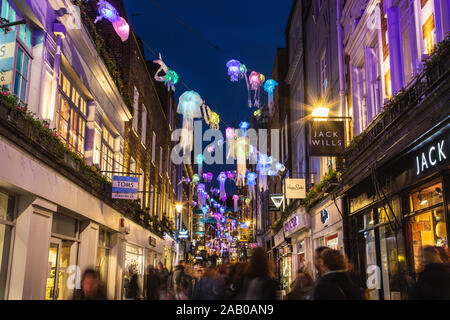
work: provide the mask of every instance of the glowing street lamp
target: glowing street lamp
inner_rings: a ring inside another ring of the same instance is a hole
[[[327,108],[321,105],[320,105],[313,109],[312,113],[312,117],[315,118],[320,118],[318,119],[313,119],[316,121],[326,121],[326,119],[319,119],[322,118],[328,118],[329,112],[330,111],[329,108]]]
[[[183,208],[182,204],[179,203],[175,205],[175,210],[176,208],[177,213],[181,213],[181,212]]]

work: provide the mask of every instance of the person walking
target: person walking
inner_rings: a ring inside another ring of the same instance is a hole
[[[303,269],[299,269],[297,275],[296,279],[292,285],[292,290],[287,296],[287,300],[312,300],[314,289],[314,282],[311,276]]]
[[[138,274],[136,269],[134,266],[130,266],[129,269],[129,279],[128,286],[126,292],[126,299],[133,300],[138,300],[140,296],[140,290],[138,282]]]
[[[159,278],[159,285],[160,283],[159,292],[159,300],[163,300],[167,298],[168,291],[167,291],[169,275],[169,271],[164,266],[162,262],[158,262],[158,270],[157,274]]]
[[[148,272],[146,281],[147,297],[148,300],[159,300],[160,298],[160,278],[153,266],[148,266]]]
[[[214,267],[210,266],[205,271],[203,275],[197,282],[195,286],[193,295],[192,299],[195,300],[214,300],[213,289],[213,280],[216,274],[216,271]]]
[[[73,296],[73,300],[106,300],[106,296],[103,291],[100,284],[100,279],[99,275],[95,270],[91,269],[86,269],[82,276],[81,283],[81,289],[76,290]]]
[[[415,286],[410,290],[409,297],[410,300],[450,300],[450,264],[442,262],[443,252],[432,246],[427,246],[422,250],[423,262],[423,270],[418,275],[418,280]]]
[[[243,285],[240,293],[237,294],[237,300],[276,300],[276,293],[278,286],[277,282],[270,267],[270,264],[265,251],[262,247],[259,247],[254,250],[246,270]]]
[[[347,271],[348,269],[346,260],[344,256],[340,251],[332,249],[328,249],[321,252],[319,258],[319,270],[321,270],[322,274],[318,280],[314,290],[313,299],[316,300],[361,300],[361,296],[359,288],[351,280]]]

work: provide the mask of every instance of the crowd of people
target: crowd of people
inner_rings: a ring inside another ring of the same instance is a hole
[[[160,262],[157,268],[149,266],[147,271],[145,283],[145,295],[148,300],[274,300],[279,299],[280,286],[276,278],[273,265],[269,260],[263,248],[255,248],[249,262],[228,263],[204,267],[202,264],[190,265],[181,260],[171,273]],[[367,291],[360,277],[341,252],[327,247],[320,247],[315,250],[314,263],[317,275],[315,280],[306,267],[299,268],[295,281],[290,285],[291,291],[282,299],[291,300],[367,300]],[[437,300],[441,299],[450,300],[450,257],[448,249],[430,246],[423,249],[422,260],[422,266],[415,282],[409,282],[408,293],[408,298],[414,300],[430,299]],[[101,288],[98,282],[98,275],[92,270],[87,270],[83,276],[81,283],[81,289],[75,293],[74,299],[104,299],[105,295],[100,292]],[[136,274],[132,274],[126,286],[126,299],[140,299],[143,288],[139,288]]]

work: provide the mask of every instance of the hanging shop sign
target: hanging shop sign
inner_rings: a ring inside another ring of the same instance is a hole
[[[284,200],[284,195],[282,194],[274,194],[270,196],[271,202],[270,204],[269,202],[269,211],[278,211],[282,204]]]
[[[434,142],[428,145],[415,154],[415,172],[417,176],[421,175],[424,172],[441,165],[445,165],[448,161],[448,146],[450,134],[448,134],[447,137],[442,137]]]
[[[14,31],[7,32],[9,33],[0,32],[0,86],[11,84],[14,63],[14,59],[16,44],[16,32]]]
[[[113,176],[112,195],[112,199],[120,199],[137,200],[139,177],[119,176]]]
[[[286,189],[285,194],[286,199],[305,199],[306,197],[306,184],[305,179],[286,179],[285,181],[285,185]]]
[[[314,121],[310,123],[309,148],[309,152],[310,156],[340,156],[344,149],[344,135],[345,137],[344,122],[342,121]]]
[[[180,230],[178,233],[178,239],[185,239],[189,238],[188,230],[182,229],[184,230]]]
[[[330,216],[328,210],[328,209],[324,208],[326,209],[321,210],[320,214],[320,218],[322,223],[325,224],[328,222]]]
[[[284,232],[283,234],[283,229],[281,229],[274,237],[274,246],[276,247],[278,246],[285,241]]]

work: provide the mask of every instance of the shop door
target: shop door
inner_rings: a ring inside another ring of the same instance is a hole
[[[51,238],[49,251],[49,255],[46,286],[45,297],[46,300],[58,300],[69,299],[70,288],[67,287],[69,274],[67,273],[67,269],[71,263],[71,252],[73,254],[72,248],[73,250],[74,241],[63,240],[55,238]]]

